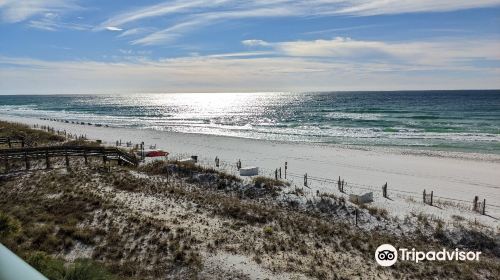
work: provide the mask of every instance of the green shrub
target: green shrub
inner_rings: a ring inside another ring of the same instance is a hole
[[[2,212],[0,212],[0,239],[3,239],[12,236],[16,234],[20,231],[21,226],[18,220]]]
[[[74,264],[69,266],[66,271],[65,275],[63,279],[66,280],[101,280],[112,279],[116,278],[112,275],[101,266],[89,260],[79,260]]]
[[[252,179],[255,186],[259,186],[259,187],[263,186],[272,188],[275,187],[281,187],[289,185],[290,184],[286,182],[281,180],[277,180],[263,176],[257,176]]]
[[[83,259],[77,260],[74,264],[66,265],[63,260],[51,256],[43,252],[35,252],[27,256],[27,262],[41,273],[51,280],[101,280],[114,279],[116,278],[104,268],[102,266],[87,259]]]
[[[267,235],[272,235],[273,233],[273,228],[270,226],[265,227],[263,228],[263,232]]]
[[[47,254],[43,252],[34,252],[27,257],[27,262],[41,273],[51,280],[59,280],[64,278],[65,272],[64,263],[61,259],[56,259]]]

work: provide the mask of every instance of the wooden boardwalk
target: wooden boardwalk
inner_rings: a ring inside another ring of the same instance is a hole
[[[119,164],[126,164],[136,166],[139,164],[139,160],[133,155],[125,152],[117,148],[111,147],[71,146],[50,146],[46,147],[13,148],[9,149],[0,149],[0,158],[3,162],[5,167],[4,169],[7,174],[10,170],[9,161],[14,160],[25,162],[26,171],[30,169],[30,161],[32,160],[45,159],[46,167],[51,168],[50,159],[54,157],[65,157],[67,167],[69,167],[69,161],[70,157],[83,157],[87,165],[89,157],[101,157],[104,163],[110,160],[117,160]]]
[[[22,148],[23,147],[24,147],[26,143],[25,139],[21,137],[0,137],[0,145],[7,144],[11,149],[13,144],[20,144]]]

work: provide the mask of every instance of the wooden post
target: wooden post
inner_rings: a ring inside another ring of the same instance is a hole
[[[482,208],[482,215],[485,215],[485,211],[486,201],[484,198]]]
[[[426,203],[426,191],[424,188],[423,195],[423,202]]]
[[[355,212],[355,225],[358,226],[358,210],[356,207]]]
[[[287,162],[285,162],[285,171],[284,176],[286,180],[287,177]]]
[[[430,204],[432,207],[433,203],[433,191],[431,191],[431,195]]]
[[[475,196],[473,202],[473,211],[478,211],[477,206],[478,200],[478,196]]]
[[[67,148],[64,149],[65,156],[66,168],[69,169],[70,167],[69,161],[69,157],[67,152]]]
[[[281,180],[282,176],[282,170],[280,166],[279,171],[279,177]]]
[[[24,155],[25,160],[25,164],[26,170],[29,170],[30,168],[30,164],[27,152],[25,152]]]
[[[50,162],[49,158],[48,149],[46,149],[45,156],[46,164],[46,168],[49,169],[50,167]]]
[[[166,173],[167,179],[167,186],[169,182],[169,177],[168,164],[167,165]]]
[[[338,182],[338,189],[341,193],[341,182],[340,177],[339,175]]]
[[[275,172],[275,180],[279,179],[278,178],[278,170],[276,167]]]
[[[305,173],[304,178],[304,186],[307,187],[308,187],[307,177],[307,173]]]
[[[144,142],[141,142],[141,159],[144,160],[145,159],[144,148]]]

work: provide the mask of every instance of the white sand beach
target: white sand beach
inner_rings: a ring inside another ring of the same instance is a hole
[[[465,217],[472,222],[478,222],[496,229],[500,226],[500,156],[446,152],[428,152],[399,149],[378,148],[342,147],[333,145],[298,143],[288,143],[197,134],[186,134],[149,130],[140,130],[82,125],[28,118],[1,116],[1,120],[31,124],[46,125],[78,135],[84,134],[90,139],[99,139],[112,146],[117,141],[139,143],[143,141],[146,147],[153,145],[171,153],[169,158],[180,158],[198,154],[201,164],[214,166],[214,157],[220,157],[221,167],[231,172],[236,172],[235,162],[240,159],[243,166],[259,166],[261,175],[274,176],[274,169],[281,167],[284,178],[284,162],[288,163],[287,179],[291,180],[292,185],[303,186],[303,174],[308,173],[310,191],[332,192],[338,194],[337,186],[331,181],[336,180],[339,176],[347,182],[346,195],[350,193],[358,194],[370,191],[374,192],[374,205],[386,208],[392,216],[403,217],[410,213],[424,213],[434,215],[447,221],[451,221],[453,215]],[[471,211],[472,201],[477,194],[481,200],[486,199],[486,216]],[[422,193],[424,189],[428,192],[434,191],[435,206],[422,204]],[[381,187],[387,181],[389,199],[382,198]]]

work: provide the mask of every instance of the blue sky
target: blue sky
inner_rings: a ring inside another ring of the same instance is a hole
[[[265,91],[443,89],[500,88],[500,0],[298,0],[250,0],[242,1],[220,0],[144,1],[0,0],[0,94],[160,92]]]

